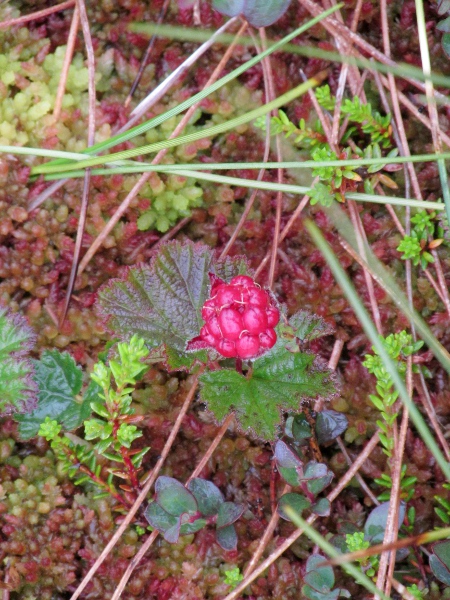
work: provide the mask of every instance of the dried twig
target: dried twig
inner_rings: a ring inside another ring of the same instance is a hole
[[[62,68],[55,101],[53,113],[55,120],[59,120],[61,112],[62,103],[70,65],[72,61],[76,40],[80,19],[80,15],[78,6],[75,6],[72,19],[71,26],[69,32],[64,60]]]
[[[87,143],[88,147],[93,146],[95,139],[96,113],[95,63],[95,57],[87,14],[84,0],[77,0],[77,7],[81,24],[87,54],[88,74],[88,91],[89,105],[88,128],[88,136]],[[64,306],[60,319],[60,327],[65,319],[76,278],[86,220],[87,211],[89,199],[89,191],[91,176],[91,169],[86,169],[84,180],[82,199],[80,209],[80,214],[77,229],[77,233],[72,265],[67,288]]]
[[[66,0],[66,1],[51,7],[32,13],[28,15],[24,15],[20,17],[1,22],[0,23],[0,29],[6,29],[13,26],[20,25],[35,20],[43,18],[51,14],[70,8],[74,5],[76,0]]]

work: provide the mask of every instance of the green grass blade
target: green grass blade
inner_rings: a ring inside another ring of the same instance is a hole
[[[388,65],[362,58],[350,57],[334,52],[310,46],[300,46],[292,44],[286,44],[282,51],[311,58],[318,58],[332,62],[345,63],[372,70],[376,70],[385,74],[391,73],[397,77],[414,79],[424,82],[425,78],[423,70],[406,63],[399,63],[395,66]],[[136,23],[129,26],[133,32],[141,33],[185,41],[191,41],[201,43],[207,40],[215,32],[211,31],[178,27],[173,27],[169,25],[161,26],[150,23]],[[433,73],[430,78],[435,85],[450,88],[450,77]],[[228,46],[235,37],[225,33],[217,37],[217,42]],[[252,46],[253,42],[250,37],[242,36],[239,41],[240,45]],[[268,45],[272,44],[274,40],[268,40]]]
[[[145,122],[123,133],[112,137],[89,148],[84,150],[83,154],[90,155],[94,155],[104,151],[114,146],[129,140],[144,133],[150,129],[159,125],[174,116],[180,114],[239,76],[266,57],[275,51],[282,48],[287,43],[342,7],[344,4],[338,4],[325,11],[320,15],[308,21],[285,37],[278,41],[262,52],[220,79],[206,89],[201,91],[172,109]],[[215,32],[209,32],[209,37]],[[230,37],[234,40],[234,35]]]
[[[337,558],[342,554],[333,546],[306,521],[290,507],[286,507],[286,512],[289,517],[298,528],[303,529],[308,538],[322,550],[326,554],[331,558]],[[352,563],[348,562],[341,565],[344,570],[355,579],[356,582],[367,589],[368,591],[384,600],[390,600],[374,583],[373,581]]]
[[[179,175],[197,180],[210,181],[219,184],[265,190],[305,195],[312,188],[293,184],[283,184],[239,178],[195,171],[179,169],[172,169],[172,165],[140,166],[129,168],[128,167],[97,169],[92,170],[92,175],[108,175],[118,173],[140,173],[152,171]],[[346,193],[346,198],[357,201],[402,206],[408,206],[418,209],[427,209],[441,211],[445,209],[443,203],[395,197],[360,193]],[[85,171],[77,170],[46,176],[46,180],[75,177],[81,177]]]
[[[441,159],[450,160],[450,152],[439,154],[428,154],[408,156],[399,156],[391,158],[382,157],[380,158],[365,158],[338,160],[318,161],[311,160],[299,161],[263,162],[237,163],[196,163],[174,164],[169,166],[172,171],[185,169],[207,171],[217,170],[248,169],[276,169],[280,168],[285,169],[308,169],[320,167],[341,167],[346,166],[359,167],[384,164],[402,164],[410,162],[416,163],[437,161]],[[123,172],[139,172],[138,169],[144,166],[151,170],[158,170],[160,166],[154,166],[144,162],[136,163],[130,165],[130,170]],[[73,153],[76,160],[82,160],[86,158],[85,155]],[[7,146],[9,152],[13,152],[15,147]],[[30,148],[29,154],[33,154]],[[63,156],[63,151],[59,153]],[[49,165],[54,163],[46,163]]]
[[[404,383],[399,374],[394,363],[388,354],[377,333],[376,329],[354,287],[338,260],[336,256],[318,228],[313,222],[306,220],[305,225],[314,242],[325,258],[334,276],[352,307],[366,334],[376,349],[399,394],[402,401],[409,412],[412,421],[421,437],[439,465],[447,480],[450,481],[450,464],[446,461],[431,432],[418,409],[408,394]]]
[[[245,114],[220,124],[189,134],[147,145],[104,156],[95,157],[75,163],[64,165],[40,165],[32,169],[32,175],[44,173],[56,173],[91,167],[115,161],[153,153],[163,149],[177,147],[177,146],[220,134],[246,123],[266,114],[272,110],[280,107],[301,95],[320,82],[316,79],[312,78],[272,101]]]

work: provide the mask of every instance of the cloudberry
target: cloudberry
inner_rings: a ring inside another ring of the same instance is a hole
[[[277,336],[274,328],[279,322],[280,314],[270,293],[257,285],[251,277],[244,275],[234,276],[228,284],[213,274],[210,274],[211,284],[210,297],[205,302],[202,308],[201,314],[205,324],[200,331],[200,335],[188,342],[187,350],[195,350],[206,348],[214,348],[222,357],[246,359],[256,358],[274,346]]]

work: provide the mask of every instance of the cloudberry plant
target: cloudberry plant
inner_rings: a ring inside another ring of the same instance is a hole
[[[257,285],[251,277],[244,275],[239,275],[232,278],[229,285],[215,275],[210,274],[212,284],[209,298],[205,302],[202,308],[201,314],[205,324],[200,331],[200,335],[188,343],[188,349],[214,348],[224,358],[252,359],[260,356],[275,345],[277,338],[275,328],[279,321],[280,313],[271,294]]]

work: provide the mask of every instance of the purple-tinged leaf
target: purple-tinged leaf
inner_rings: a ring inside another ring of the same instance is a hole
[[[386,526],[389,509],[389,502],[384,502],[371,511],[364,526],[364,531],[365,537],[372,545],[382,543],[384,537]],[[400,526],[403,522],[406,512],[406,503],[401,500],[399,508],[399,518],[398,522]]]
[[[207,525],[207,520],[199,518],[191,522],[183,523],[180,528],[180,535],[187,535],[195,533],[203,528]]]
[[[173,478],[165,476],[159,476],[155,484],[156,501],[168,514],[175,516],[179,516],[185,513],[196,513],[198,509],[195,497],[179,482]]]
[[[234,525],[230,525],[216,530],[216,541],[223,549],[227,551],[231,551],[236,550],[238,538],[236,532]]]
[[[178,517],[175,525],[168,529],[164,532],[163,536],[166,541],[170,543],[177,543],[180,535],[181,521],[181,517]]]
[[[37,401],[37,387],[33,379],[33,363],[25,357],[34,346],[36,337],[33,331],[29,326],[24,316],[10,312],[5,306],[0,306],[0,387],[1,391],[0,402],[0,415],[6,415],[29,412],[35,408]]]
[[[311,511],[317,515],[322,517],[331,515],[330,514],[331,504],[327,498],[321,498],[311,506]]]
[[[283,411],[297,412],[301,411],[301,402],[307,398],[328,397],[334,393],[334,384],[331,374],[315,364],[314,356],[299,352],[294,354],[285,349],[282,343],[277,343],[272,350],[255,361],[251,375],[245,377],[235,371],[225,369],[206,373],[201,376],[201,397],[220,424],[230,413],[234,412],[240,431],[253,433],[257,437],[264,440],[272,440],[276,438]]]
[[[311,460],[306,466],[304,472],[304,478],[309,492],[316,496],[331,483],[334,475],[327,467],[324,463],[319,463]]]
[[[179,519],[176,516],[170,515],[153,500],[147,507],[144,513],[145,517],[151,526],[156,529],[161,533],[164,533],[168,530],[174,527],[177,523]]]
[[[220,505],[218,512],[216,524],[217,529],[223,528],[232,524],[240,518],[246,508],[243,505],[231,502],[225,502]]]
[[[450,587],[450,540],[444,540],[433,545],[433,552],[429,559],[430,568],[437,579],[446,585]]]
[[[348,420],[345,414],[332,410],[324,410],[318,414],[316,420],[315,428],[317,440],[320,445],[334,440],[346,430],[348,426]]]
[[[304,581],[318,592],[325,592],[331,590],[335,582],[335,578],[333,568],[328,565],[317,566],[327,560],[324,556],[317,554],[313,554],[308,559],[306,563],[306,570],[304,578]]]
[[[194,478],[189,483],[187,487],[191,491],[198,503],[198,509],[203,516],[212,516],[218,513],[220,507],[224,502],[223,496],[219,489],[211,482],[200,478]]]
[[[255,27],[265,27],[269,26],[279,19],[286,11],[289,5],[291,0],[213,0],[213,7],[219,12],[228,16],[236,16],[241,15],[245,17],[249,24]]]
[[[287,507],[301,515],[303,511],[309,508],[311,504],[303,495],[296,493],[288,493],[281,496],[277,508],[279,515],[284,519],[289,521],[291,520],[285,510]]]
[[[292,468],[303,468],[303,464],[301,460],[293,450],[283,441],[279,440],[275,446],[274,456],[277,462],[277,466],[289,469]]]

